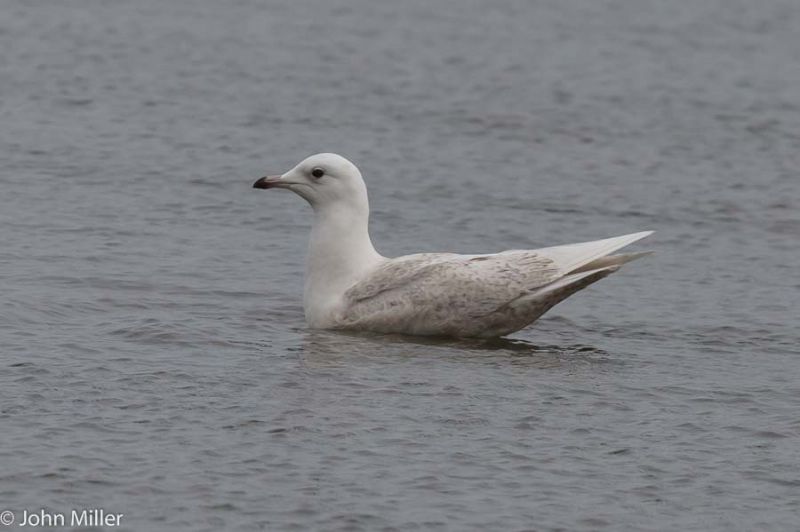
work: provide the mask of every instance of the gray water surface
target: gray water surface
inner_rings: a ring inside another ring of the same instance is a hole
[[[124,513],[120,530],[654,530],[796,530],[800,521],[800,333],[797,326],[800,189],[800,10],[795,0],[729,0],[407,1],[217,2],[209,0],[57,1],[6,0],[0,14],[0,510],[65,512],[77,507]],[[373,242],[387,256],[426,251],[486,252],[561,244],[653,229],[658,232],[636,248],[658,251],[560,304],[532,327],[497,342],[445,342],[307,331],[302,316],[302,274],[311,209],[291,193],[251,189],[256,177],[285,171],[309,154],[338,151],[360,165],[371,193]]]

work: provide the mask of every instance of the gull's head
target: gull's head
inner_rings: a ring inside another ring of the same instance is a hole
[[[282,188],[291,190],[309,202],[315,209],[332,205],[349,205],[353,207],[368,207],[367,201],[366,188],[360,172],[355,165],[340,155],[329,153],[323,153],[309,156],[292,169],[281,175],[266,176],[259,179],[254,183],[252,187],[263,189]]]

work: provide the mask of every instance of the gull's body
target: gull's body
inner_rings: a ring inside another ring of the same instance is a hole
[[[290,188],[313,206],[315,217],[311,233],[305,285],[304,310],[308,325],[315,328],[356,330],[433,336],[482,337],[503,336],[527,326],[558,302],[618,269],[621,265],[647,253],[610,255],[615,251],[652,233],[642,232],[603,240],[531,250],[514,250],[484,255],[462,255],[447,253],[426,253],[387,259],[375,251],[368,233],[369,208],[365,184],[358,169],[346,159],[334,154],[320,154],[310,157],[282,176],[260,178],[255,184],[255,188]]]

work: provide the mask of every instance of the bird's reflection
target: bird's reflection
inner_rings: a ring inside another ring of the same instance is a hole
[[[490,339],[456,339],[332,331],[308,330],[302,334],[298,352],[304,364],[310,367],[347,365],[359,360],[393,360],[420,357],[430,357],[493,364],[511,364],[545,368],[562,366],[565,362],[573,363],[578,359],[602,359],[607,356],[606,352],[596,347],[582,344],[537,344],[521,339],[494,338]]]

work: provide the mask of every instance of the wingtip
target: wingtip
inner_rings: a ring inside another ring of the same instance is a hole
[[[593,241],[541,249],[536,251],[553,260],[557,267],[565,274],[573,273],[577,271],[584,271],[598,259],[636,242],[652,234],[652,230],[639,232]]]
[[[630,235],[624,235],[618,238],[621,240],[627,241],[625,245],[628,245],[645,238],[655,233],[655,230],[648,230],[644,231],[628,234]]]

